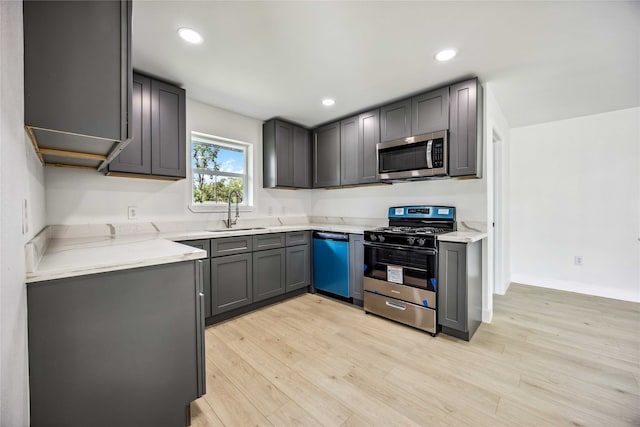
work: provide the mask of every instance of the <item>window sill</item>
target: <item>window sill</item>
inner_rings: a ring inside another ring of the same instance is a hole
[[[228,205],[222,206],[218,206],[196,205],[188,205],[188,209],[192,212],[197,213],[228,213]],[[240,212],[251,212],[256,208],[252,205],[248,206],[246,205],[244,206],[240,205],[239,208]],[[231,208],[232,214],[235,212],[235,204],[232,204]]]

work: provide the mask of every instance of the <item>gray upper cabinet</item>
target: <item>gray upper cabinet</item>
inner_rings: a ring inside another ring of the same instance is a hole
[[[149,177],[164,177],[180,179],[186,177],[186,99],[184,90],[173,85],[136,73],[134,77],[133,94],[133,138],[131,142],[109,165],[108,174],[113,175],[129,174],[138,175],[149,175]]]
[[[24,1],[23,6],[24,38],[24,122],[33,144],[45,149],[38,152],[43,162],[96,168],[117,152],[117,147],[132,136],[128,117],[131,110],[132,74],[131,61],[131,1],[68,1],[64,2],[38,1]],[[70,156],[69,152],[98,155],[104,158]]]
[[[398,102],[381,107],[380,112],[380,136],[381,142],[385,142],[412,136],[411,122],[412,114],[411,115],[412,101],[410,98]]]
[[[132,107],[132,140],[127,146],[109,165],[109,171],[113,171],[138,174],[151,174],[151,78],[134,73],[133,78]]]
[[[311,188],[311,158],[310,135],[309,131],[299,126],[273,118],[263,125],[263,188],[270,188],[282,187],[305,188]]]
[[[358,137],[359,133],[358,124],[359,126],[358,115],[341,121],[340,124],[340,150],[341,154],[340,159],[341,168],[340,181],[340,185],[354,185],[359,183],[359,177],[358,162],[359,154]]]
[[[359,115],[358,120],[358,141],[357,158],[358,184],[366,184],[375,183],[379,181],[377,177],[377,161],[376,144],[380,142],[380,129],[379,124],[380,110],[376,109]]]
[[[151,90],[151,115],[152,137],[152,175],[185,178],[186,174],[186,99],[185,90],[153,78]]]
[[[449,86],[441,89],[429,92],[412,98],[412,122],[411,126],[413,135],[428,133],[445,130],[449,128]]]
[[[481,89],[476,78],[450,86],[450,122],[449,145],[449,173],[451,177],[462,176],[480,176],[481,170],[482,151],[479,143],[482,139],[482,128]]]
[[[340,172],[341,164],[340,159],[341,155],[340,138],[340,122],[335,122],[323,126],[314,130],[313,143],[314,162],[313,165],[313,188],[340,186]]]

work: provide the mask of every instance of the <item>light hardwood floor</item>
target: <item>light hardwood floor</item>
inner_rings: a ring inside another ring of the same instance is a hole
[[[481,326],[469,343],[440,334],[436,337],[372,315],[365,315],[361,309],[322,296],[306,294],[206,329],[207,395],[192,404],[192,426],[199,426],[406,426],[499,426],[582,425],[597,426],[640,425],[640,304],[513,284],[506,295],[494,297],[494,322]]]

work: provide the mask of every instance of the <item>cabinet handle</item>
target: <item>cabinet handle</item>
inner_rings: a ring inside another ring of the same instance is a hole
[[[392,308],[397,309],[405,312],[406,308],[407,307],[397,304],[387,301],[386,300],[386,305]]]
[[[200,292],[199,295],[200,297],[204,297],[204,293],[202,292]]]
[[[399,294],[402,292],[395,290],[391,289],[392,294],[393,293]]]

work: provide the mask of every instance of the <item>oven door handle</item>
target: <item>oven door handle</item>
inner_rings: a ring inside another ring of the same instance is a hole
[[[398,250],[403,251],[407,251],[424,253],[428,255],[436,255],[438,250],[428,248],[414,247],[409,247],[397,245],[381,243],[363,242],[364,246],[375,248],[381,248]]]

